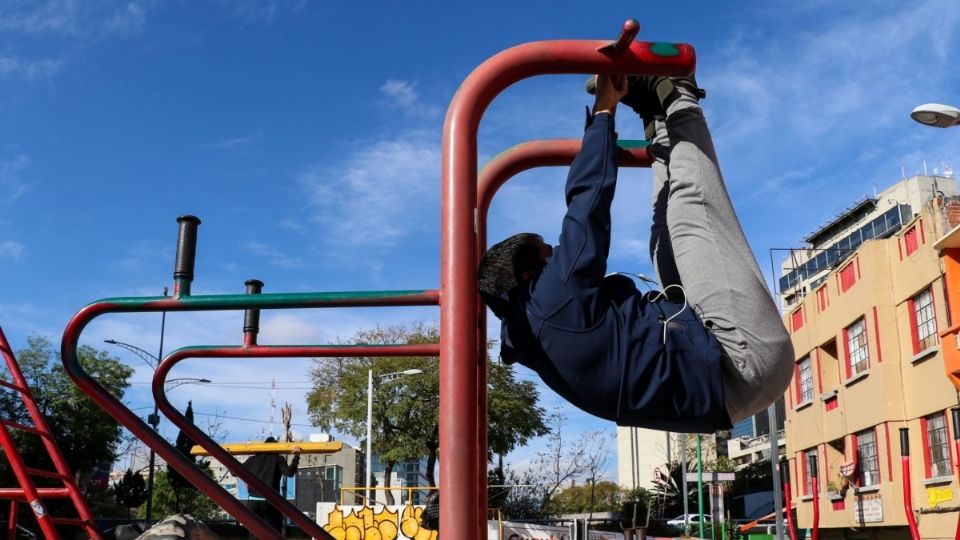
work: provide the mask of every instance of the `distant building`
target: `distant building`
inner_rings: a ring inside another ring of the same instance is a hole
[[[727,456],[737,468],[759,461],[770,459],[771,450],[770,445],[770,430],[768,409],[765,409],[759,413],[739,422],[730,430],[730,437],[725,441],[727,452]],[[778,451],[777,460],[786,454],[786,439],[783,431],[785,419],[785,408],[784,399],[780,398],[775,404]]]
[[[617,426],[617,437],[618,482],[621,487],[627,489],[643,488],[649,490],[653,488],[657,470],[665,471],[667,464],[673,462],[679,463],[681,458],[681,449],[684,439],[687,443],[686,456],[688,463],[696,461],[695,435],[671,433],[640,428]],[[716,462],[717,452],[716,435],[704,435],[702,440],[703,460],[707,462]]]
[[[808,247],[794,252],[784,263],[779,283],[783,295],[784,322],[791,334],[796,356],[795,376],[786,394],[786,439],[798,527],[812,527],[814,505],[818,506],[821,539],[858,537],[876,539],[909,538],[905,502],[911,502],[921,538],[954,538],[960,505],[952,440],[960,426],[953,425],[948,410],[957,405],[957,392],[944,367],[945,356],[956,355],[958,292],[944,277],[957,262],[941,253],[934,245],[959,235],[960,203],[955,179],[917,176],[902,181],[876,196],[859,201],[807,237]],[[908,429],[911,464],[906,478],[901,469],[900,429]],[[812,466],[816,466],[818,498],[814,498]],[[905,482],[912,490],[911,500],[904,501]]]
[[[345,443],[339,452],[328,454],[301,454],[297,475],[289,480],[287,497],[302,511],[310,515],[315,514],[317,502],[341,502],[341,489],[346,489],[342,501],[347,504],[361,504],[363,494],[352,489],[365,483],[363,474],[364,462],[363,452]],[[236,497],[243,499],[247,490],[234,475],[216,459],[206,457],[209,461],[214,477],[222,487]],[[249,456],[239,455],[238,459],[242,464]]]

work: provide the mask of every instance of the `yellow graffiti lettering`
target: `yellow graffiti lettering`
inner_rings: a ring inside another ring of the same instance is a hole
[[[951,487],[942,487],[940,488],[927,488],[927,495],[928,501],[931,507],[935,507],[940,503],[949,501],[953,499],[953,492]]]

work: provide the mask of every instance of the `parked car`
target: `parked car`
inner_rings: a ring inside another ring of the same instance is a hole
[[[699,514],[685,514],[666,521],[667,525],[678,527],[682,527],[686,524],[691,525],[699,523]],[[708,514],[704,514],[704,522],[711,522],[712,516]]]

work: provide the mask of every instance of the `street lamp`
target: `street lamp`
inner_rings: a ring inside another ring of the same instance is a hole
[[[372,466],[372,421],[373,389],[373,371],[371,368],[368,372],[367,429],[366,452],[366,496],[364,505],[370,500],[370,488],[373,477]],[[408,375],[416,375],[424,372],[419,369],[409,369],[403,371],[384,374],[377,377],[380,383],[387,383]]]
[[[911,117],[916,121],[927,126],[945,128],[960,125],[960,109],[952,106],[934,103],[928,103],[916,107],[911,113]]]

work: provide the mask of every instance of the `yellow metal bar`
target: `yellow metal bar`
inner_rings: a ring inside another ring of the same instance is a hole
[[[267,443],[259,442],[257,443],[230,443],[222,445],[225,450],[233,455],[247,455],[257,453],[290,454],[294,447],[300,447],[302,454],[322,454],[335,453],[343,449],[343,442],[285,442]],[[191,448],[191,455],[202,456],[210,455],[203,447],[196,445]]]

